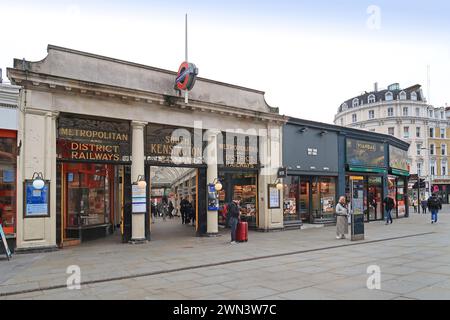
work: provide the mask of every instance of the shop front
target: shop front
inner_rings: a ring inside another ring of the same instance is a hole
[[[384,187],[387,171],[387,167],[385,153],[385,144],[382,142],[377,142],[351,138],[346,138],[346,164],[345,187],[345,195],[350,205],[353,212],[364,214],[365,221],[372,221],[383,220],[384,213],[383,212]]]
[[[57,155],[57,173],[59,178],[57,182],[58,206],[57,227],[60,231],[59,245],[105,236],[111,234],[121,226],[123,211],[122,194],[124,189],[121,183],[125,165],[129,165],[130,151],[130,122],[99,118],[91,118],[74,114],[61,113],[58,118]]]
[[[2,225],[9,247],[13,249],[15,246],[16,231],[17,211],[16,205],[17,193],[17,133],[16,131],[0,129],[0,223]]]
[[[283,179],[283,214],[285,227],[292,227],[307,223],[335,223],[335,207],[337,199],[338,161],[337,129],[333,126],[299,119],[292,118],[283,128],[283,160],[288,176]]]
[[[31,219],[19,218],[17,222],[17,248],[23,250],[40,249],[52,249],[65,241],[102,236],[120,229],[123,241],[137,243],[149,240],[152,226],[150,214],[152,197],[157,203],[168,194],[175,204],[180,202],[179,196],[188,196],[196,211],[196,235],[217,235],[219,214],[215,207],[207,205],[211,191],[206,189],[219,180],[223,187],[220,197],[223,204],[240,195],[242,202],[242,213],[252,226],[265,231],[283,228],[283,209],[270,206],[268,188],[277,178],[277,170],[281,165],[281,129],[287,118],[279,114],[279,110],[266,104],[264,92],[198,77],[185,100],[185,87],[176,86],[178,75],[174,72],[56,46],[48,46],[48,56],[37,62],[14,59],[14,68],[8,68],[8,76],[12,83],[18,83],[25,88],[27,106],[20,118],[23,128],[18,137],[23,143],[18,162],[18,181],[30,180],[35,172],[40,172],[48,183],[49,195],[48,214]],[[23,211],[24,195],[18,192],[18,213]],[[218,134],[230,131],[237,134],[236,141],[227,141],[228,135]],[[225,149],[225,159],[235,159],[233,163],[217,162]],[[170,181],[155,183],[160,177],[171,177]],[[141,185],[146,185],[145,190],[140,190]]]
[[[396,202],[395,213],[393,210],[393,217],[401,218],[409,216],[409,199],[408,195],[409,173],[408,152],[392,145],[389,145],[389,167],[388,186],[389,194]]]

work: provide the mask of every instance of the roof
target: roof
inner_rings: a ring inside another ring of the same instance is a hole
[[[421,89],[421,85],[417,84],[416,85],[409,87],[405,89],[399,89],[391,90],[387,89],[379,91],[366,92],[363,94],[352,98],[346,101],[339,106],[338,112],[342,112],[342,105],[347,104],[348,109],[353,108],[353,100],[358,98],[358,107],[364,105],[369,104],[369,96],[375,95],[375,102],[386,101],[386,93],[391,92],[393,95],[393,101],[399,100],[400,93],[405,92],[406,94],[406,100],[411,100],[411,94],[414,92],[417,96],[417,101],[425,102],[425,97],[424,97]]]

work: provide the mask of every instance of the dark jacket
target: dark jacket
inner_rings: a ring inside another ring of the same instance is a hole
[[[227,215],[229,215],[229,217],[239,218],[240,213],[240,209],[238,205],[236,203],[232,202],[231,202],[228,207],[228,210]]]
[[[393,199],[390,197],[386,197],[385,199],[384,197],[383,204],[385,205],[385,209],[387,210],[391,210],[395,207],[395,203]]]
[[[431,210],[438,210],[442,209],[442,205],[441,200],[437,197],[433,195],[434,196],[429,197],[428,201],[427,202],[428,208]]]

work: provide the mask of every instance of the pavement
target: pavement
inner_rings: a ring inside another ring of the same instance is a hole
[[[147,299],[156,300],[177,299],[181,300],[278,299],[286,300],[319,299],[362,299],[379,300],[402,299],[450,299],[450,207],[445,205],[437,224],[430,224],[430,215],[411,213],[409,218],[394,220],[393,225],[386,225],[382,222],[365,223],[365,241],[335,240],[335,226],[264,233],[249,231],[249,242],[233,245],[229,244],[229,230],[222,230],[219,237],[196,237],[193,226],[181,225],[179,219],[163,221],[159,219],[152,227],[152,241],[140,245],[122,244],[118,235],[53,252],[14,255],[11,261],[0,260],[0,299]],[[81,289],[69,290],[66,285],[69,275],[66,269],[73,264],[81,269]],[[380,269],[381,288],[371,290],[366,286],[370,275],[367,267]]]

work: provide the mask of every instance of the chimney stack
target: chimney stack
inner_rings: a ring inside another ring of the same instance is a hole
[[[378,82],[375,82],[374,85],[374,92],[378,92]]]

